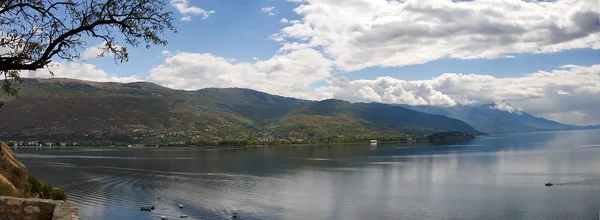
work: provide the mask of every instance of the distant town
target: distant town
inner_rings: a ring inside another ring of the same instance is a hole
[[[148,147],[171,146],[201,147],[224,146],[246,146],[269,145],[296,144],[334,143],[369,143],[375,141],[380,143],[389,142],[405,142],[426,141],[428,137],[422,136],[414,137],[404,135],[393,137],[354,137],[350,138],[345,136],[320,137],[306,138],[297,138],[293,137],[285,138],[263,137],[252,139],[229,139],[219,138],[195,140],[191,138],[172,141],[159,141],[155,140],[144,141],[144,137],[132,137],[132,142],[104,140],[59,141],[43,140],[10,140],[6,142],[9,147],[47,148],[52,147],[65,147],[88,146],[125,147]]]

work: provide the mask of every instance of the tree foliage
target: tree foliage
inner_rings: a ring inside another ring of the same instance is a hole
[[[86,42],[92,39],[99,39],[104,41],[103,53],[98,56],[113,55],[117,62],[126,62],[128,58],[128,52],[126,46],[143,46],[148,47],[153,44],[164,45],[168,42],[161,37],[165,31],[177,31],[172,24],[173,19],[170,12],[165,12],[164,7],[167,3],[163,0],[82,0],[78,1],[70,0],[0,0],[0,77],[4,76],[2,87],[3,92],[10,96],[16,96],[18,91],[12,84],[22,81],[20,75],[22,71],[34,71],[51,65],[53,57],[68,61],[81,61],[80,52],[87,46]]]

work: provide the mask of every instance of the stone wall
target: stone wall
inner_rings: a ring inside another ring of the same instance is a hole
[[[15,220],[19,219],[28,220],[78,220],[78,209],[76,205],[70,202],[49,200],[32,198],[30,199],[0,196],[0,220]]]

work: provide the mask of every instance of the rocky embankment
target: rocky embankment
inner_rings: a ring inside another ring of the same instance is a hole
[[[19,161],[14,153],[4,142],[0,142],[0,195],[18,197],[28,197],[31,193],[31,185],[28,181],[29,175],[26,167]]]
[[[76,205],[72,203],[66,202],[66,193],[62,190],[54,189],[50,186],[34,178],[29,176],[27,169],[18,159],[14,152],[3,142],[0,142],[0,219],[5,219],[54,220],[74,220],[78,219],[78,210]]]

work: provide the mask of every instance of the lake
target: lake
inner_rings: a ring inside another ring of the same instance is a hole
[[[512,134],[484,136],[456,145],[436,146],[428,144],[335,145],[209,150],[184,148],[118,149],[105,148],[88,149],[16,150],[18,155],[31,174],[56,187],[67,189],[69,200],[79,205],[81,219],[159,219],[160,215],[179,220],[179,215],[188,215],[190,219],[230,219],[233,211],[239,212],[239,219],[598,219],[600,208],[600,130],[587,130]],[[139,207],[153,204],[157,208],[152,212],[140,212]],[[547,182],[556,183],[551,188],[543,185]],[[183,203],[184,209],[177,208]]]

